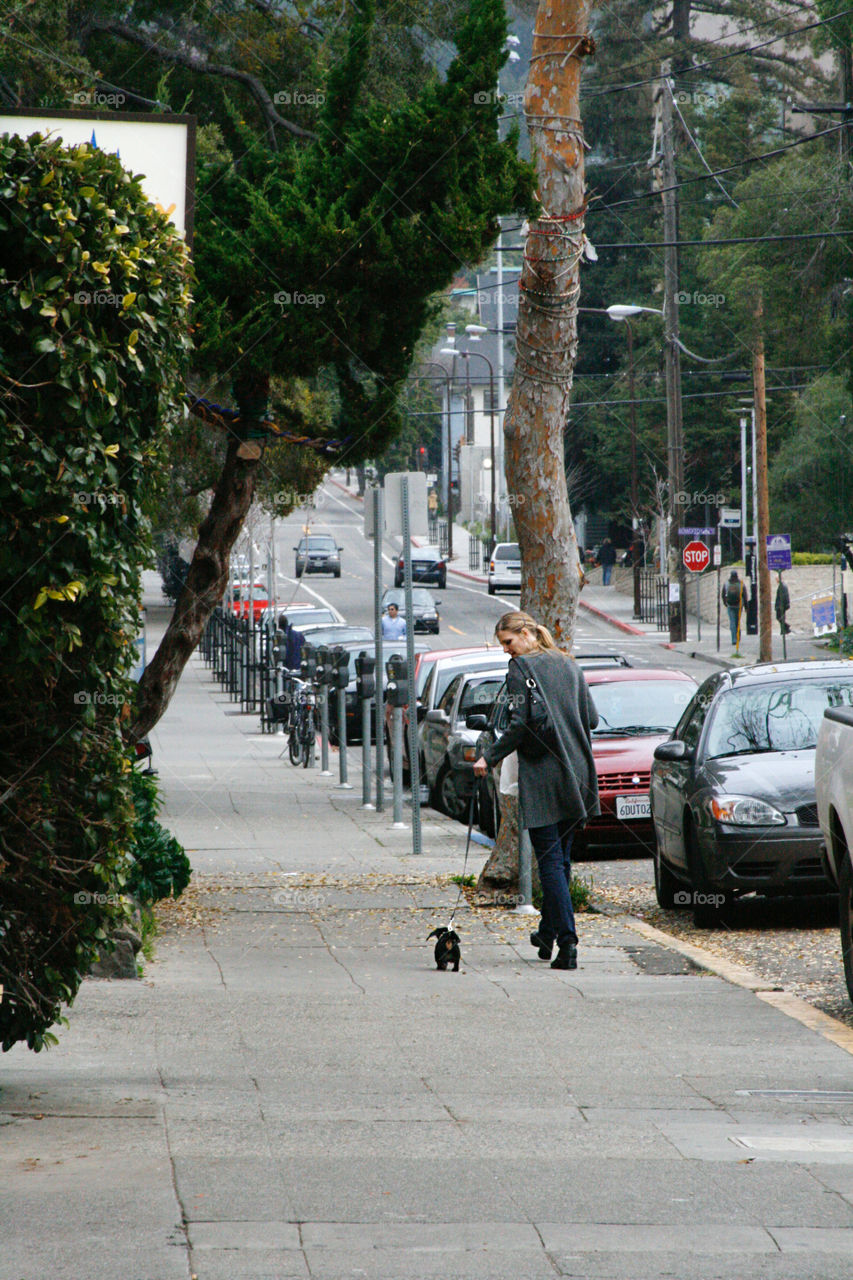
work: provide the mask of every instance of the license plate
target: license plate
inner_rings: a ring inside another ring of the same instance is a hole
[[[645,795],[639,796],[616,796],[615,801],[615,811],[618,819],[625,821],[651,818],[651,810],[649,797]]]

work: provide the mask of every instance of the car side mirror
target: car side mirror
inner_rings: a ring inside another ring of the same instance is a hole
[[[680,761],[688,759],[692,754],[686,743],[682,740],[672,740],[659,744],[654,751],[654,759],[662,761]]]
[[[486,729],[488,725],[488,717],[481,713],[472,713],[468,712],[466,716],[465,721],[466,727],[470,729],[482,731]]]
[[[426,715],[426,707],[419,702],[416,707],[416,714],[417,722],[422,723]]]
[[[425,718],[426,722],[434,724],[444,725],[449,723],[449,718],[446,712],[440,709],[435,709],[427,712]]]

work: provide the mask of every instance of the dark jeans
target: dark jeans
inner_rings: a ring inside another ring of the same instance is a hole
[[[730,626],[731,640],[732,644],[736,644],[738,636],[739,606],[726,605]]]
[[[567,821],[529,829],[529,836],[536,856],[543,896],[542,919],[538,932],[546,946],[556,940],[560,947],[577,942],[574,913],[570,893],[571,865],[571,850],[575,824]]]

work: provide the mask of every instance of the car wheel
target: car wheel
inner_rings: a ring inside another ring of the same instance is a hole
[[[447,815],[458,821],[467,821],[467,816],[469,801],[460,795],[455,775],[449,767],[445,765],[440,772],[436,784],[439,806]]]
[[[849,852],[845,849],[839,872],[839,914],[840,934],[845,980],[849,998],[853,1002],[853,868]]]
[[[334,578],[339,579],[341,576],[341,569],[338,569],[334,571]]]
[[[403,586],[403,581],[401,577],[395,574],[394,584],[395,588],[399,588]]]
[[[490,596],[492,596],[495,594],[496,590],[495,586],[490,583],[487,586],[487,591]]]
[[[653,853],[655,896],[658,904],[663,909],[673,909],[676,905],[676,895],[681,889],[681,884],[663,861],[657,839],[655,834],[655,845]]]
[[[442,590],[446,589],[446,575],[441,575],[438,581],[438,589]]]

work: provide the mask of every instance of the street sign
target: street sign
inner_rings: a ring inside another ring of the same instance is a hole
[[[695,537],[699,538],[704,537],[713,537],[717,532],[716,527],[705,526],[707,527],[679,527],[677,530],[678,536]]]
[[[719,511],[719,527],[740,527],[741,523],[741,513],[739,509],[722,507]]]
[[[703,542],[693,540],[685,547],[683,553],[683,561],[686,568],[692,573],[700,573],[706,569],[710,562],[710,554],[709,549]]]
[[[713,563],[715,567],[720,567],[722,560],[722,547],[720,543],[716,543],[713,548]]]
[[[834,596],[830,594],[813,596],[811,603],[812,623],[815,637],[836,631],[836,609]]]
[[[767,535],[766,541],[768,569],[772,571],[783,570],[790,570],[792,566],[791,549],[791,535],[785,534]]]

